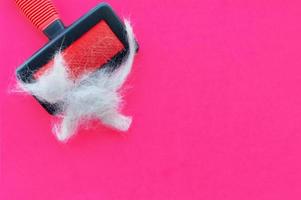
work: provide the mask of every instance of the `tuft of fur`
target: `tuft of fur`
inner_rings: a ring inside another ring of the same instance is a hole
[[[132,121],[132,118],[124,115],[119,112],[119,106],[122,99],[119,93],[119,90],[127,78],[127,77],[131,70],[134,59],[136,48],[136,44],[133,31],[129,21],[125,20],[125,24],[129,46],[129,54],[123,63],[114,72],[109,72],[104,69],[101,69],[96,72],[83,75],[82,77],[75,81],[70,78],[68,72],[68,67],[60,53],[57,53],[54,59],[53,67],[51,68],[34,83],[27,83],[19,82],[20,88],[29,93],[37,97],[39,100],[54,103],[60,102],[60,108],[63,112],[60,122],[53,127],[53,131],[59,141],[67,141],[76,131],[79,124],[91,119],[98,119],[105,125],[121,131],[127,131]]]

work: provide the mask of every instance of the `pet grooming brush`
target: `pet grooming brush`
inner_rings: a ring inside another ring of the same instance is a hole
[[[53,129],[57,137],[61,141],[65,141],[71,137],[75,132],[79,124],[93,118],[99,119],[103,124],[121,131],[127,131],[131,123],[131,118],[120,113],[119,109],[121,100],[121,96],[119,90],[125,81],[131,70],[135,54],[138,48],[132,29],[128,21],[123,24],[108,4],[101,3],[67,28],[65,28],[50,0],[16,0],[17,4],[32,23],[49,38],[49,42],[18,68],[17,73],[20,87],[27,92],[33,95],[46,110],[51,114],[59,114],[62,119],[59,125],[55,125]]]
[[[38,51],[21,66],[17,69],[17,77],[25,83],[29,83],[39,78],[49,67],[53,65],[53,59],[55,54],[61,50],[64,60],[67,62],[71,76],[76,78],[89,71],[93,71],[106,66],[115,69],[122,60],[128,54],[128,43],[126,37],[125,27],[121,21],[116,15],[108,4],[102,3],[97,6],[71,25],[66,28],[60,19],[58,13],[50,0],[16,0],[17,4],[32,23],[36,27],[44,33],[49,38],[49,42],[42,48]],[[57,105],[38,100],[43,107],[52,115],[58,112]]]

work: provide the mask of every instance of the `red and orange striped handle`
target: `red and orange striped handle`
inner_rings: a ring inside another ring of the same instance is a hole
[[[52,3],[51,0],[15,0],[17,5],[19,6],[25,15],[32,23],[35,26],[40,30],[43,31],[51,24],[55,21],[59,19],[59,17],[58,13]]]

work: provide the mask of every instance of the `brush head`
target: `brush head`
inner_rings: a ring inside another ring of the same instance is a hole
[[[58,34],[43,47],[38,51],[22,65],[17,70],[17,77],[22,81],[26,83],[30,83],[36,80],[52,66],[54,56],[57,52],[61,52],[67,65],[69,68],[70,76],[75,79],[86,73],[95,71],[100,68],[107,67],[113,70],[118,66],[127,55],[129,50],[129,46],[127,41],[125,28],[122,22],[115,14],[109,5],[102,3],[97,6],[70,26]],[[56,114],[57,110],[57,105],[39,101],[42,106],[51,114]]]

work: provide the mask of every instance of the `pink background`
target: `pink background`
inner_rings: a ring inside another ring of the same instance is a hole
[[[83,130],[67,144],[58,143],[50,130],[53,118],[42,109],[33,98],[7,92],[15,83],[14,70],[48,40],[24,18],[11,0],[1,0],[0,7],[0,46],[0,95],[1,115],[0,126],[1,148],[1,166],[0,199],[7,200],[67,200],[97,200],[101,199],[132,200],[263,200],[301,200],[301,194],[301,62],[301,4],[299,0],[193,0],[139,1],[135,0],[109,1],[120,16],[130,16],[141,48],[126,88],[124,113],[134,116],[134,120],[128,135],[123,135],[97,124],[90,130]],[[97,4],[98,0],[54,0],[64,22],[68,25]]]

